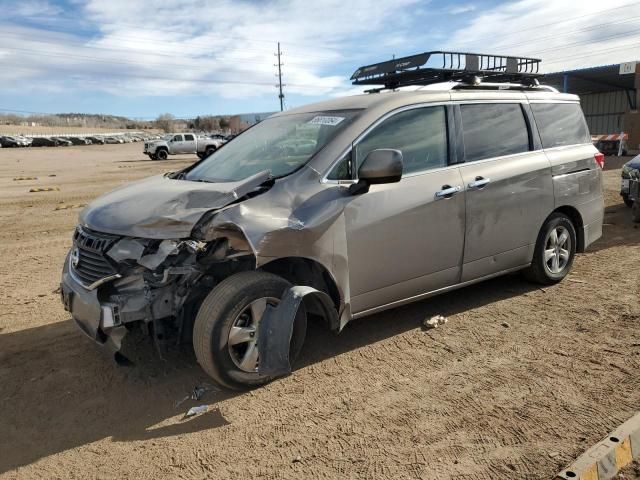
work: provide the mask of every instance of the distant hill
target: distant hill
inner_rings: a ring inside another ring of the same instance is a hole
[[[241,121],[251,125],[259,122],[276,113],[275,111],[273,112],[249,113],[241,114],[237,115],[240,117]]]

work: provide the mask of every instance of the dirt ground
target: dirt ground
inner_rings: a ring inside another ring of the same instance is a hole
[[[174,349],[163,362],[146,341],[135,340],[134,367],[119,367],[78,332],[63,309],[56,291],[79,208],[55,209],[61,205],[79,205],[127,181],[187,165],[194,157],[153,163],[141,154],[141,143],[49,149],[0,149],[0,478],[120,479],[195,478],[314,478],[547,479],[636,412],[640,404],[640,229],[634,226],[618,194],[620,161],[607,159],[605,236],[586,253],[578,256],[571,275],[559,285],[542,289],[512,275],[357,321],[336,336],[312,325],[299,364],[292,375],[249,393],[209,392],[198,402],[190,400],[176,408],[174,403],[208,380],[188,348]],[[436,314],[446,315],[449,323],[433,331],[421,330],[421,320]],[[189,407],[205,403],[210,412],[190,419],[182,418]],[[59,187],[60,191],[27,193],[32,186]],[[13,180],[19,176],[34,176],[38,180]]]

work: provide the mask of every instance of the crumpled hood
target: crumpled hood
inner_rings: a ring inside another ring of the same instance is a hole
[[[162,175],[152,177],[126,185],[99,197],[82,210],[79,217],[80,224],[95,231],[120,235],[156,239],[176,239],[189,237],[192,229],[205,212],[224,207],[252,191],[265,182],[271,179],[270,173],[266,170],[239,182],[209,183],[172,179]]]

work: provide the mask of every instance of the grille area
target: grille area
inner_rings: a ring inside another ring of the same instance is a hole
[[[103,278],[116,274],[117,272],[110,262],[105,258],[104,253],[118,237],[103,234],[99,234],[82,229],[77,229],[74,235],[74,245],[77,249],[77,264],[75,264],[72,254],[72,263],[71,267],[76,276],[87,286]]]

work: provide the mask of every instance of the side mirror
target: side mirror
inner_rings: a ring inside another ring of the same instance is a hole
[[[369,152],[358,171],[359,182],[350,186],[350,193],[355,194],[366,193],[369,189],[369,185],[374,184],[378,184],[395,183],[400,181],[403,173],[403,156],[401,150],[389,149],[379,149]]]

